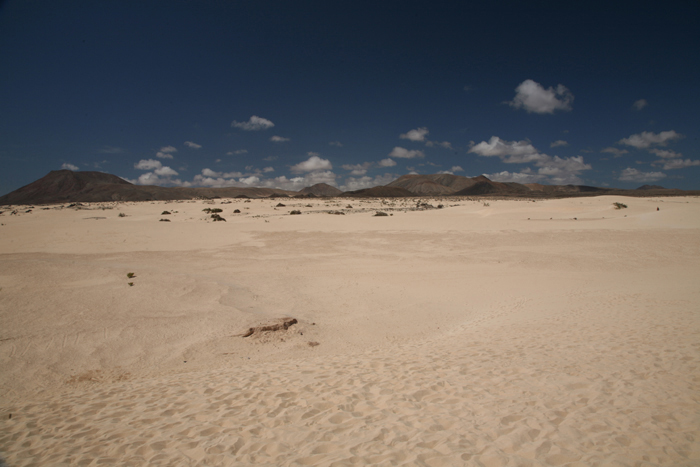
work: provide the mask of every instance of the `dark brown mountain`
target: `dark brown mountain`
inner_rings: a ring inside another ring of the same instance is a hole
[[[405,189],[399,187],[385,186],[379,186],[370,188],[353,191],[345,192],[338,196],[345,197],[368,198],[399,197],[412,197],[417,195]]]
[[[156,200],[179,200],[203,198],[231,198],[242,196],[253,198],[268,197],[273,194],[293,195],[297,192],[276,189],[264,188],[190,188],[147,186],[134,185],[116,176],[100,172],[59,170],[52,171],[44,177],[1,197],[0,205],[7,205],[57,204],[71,202],[143,201]]]
[[[311,194],[320,197],[332,197],[340,195],[342,191],[334,187],[324,183],[319,183],[309,187],[304,188],[298,192],[304,195]]]
[[[488,179],[482,176],[472,178],[450,174],[434,174],[426,175],[411,174],[403,176],[388,184],[387,186],[401,187],[410,191],[416,195],[449,195],[468,188],[481,181],[487,181]]]

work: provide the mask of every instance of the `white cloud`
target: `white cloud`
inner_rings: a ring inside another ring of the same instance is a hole
[[[172,146],[164,146],[166,147],[162,147],[156,154],[156,157],[164,159],[173,159],[173,155],[171,153],[177,152],[176,148]]]
[[[668,131],[663,131],[657,134],[650,132],[643,132],[639,134],[634,134],[627,138],[622,139],[617,143],[640,148],[647,148],[653,145],[659,145],[664,146],[669,141],[681,138],[684,136],[672,130]]]
[[[585,163],[582,156],[562,158],[541,153],[527,140],[509,142],[494,136],[488,142],[484,141],[472,147],[469,152],[484,156],[496,156],[506,163],[533,163],[539,168],[536,175],[529,169],[524,169],[518,174],[506,171],[495,174],[495,176],[512,181],[519,179],[539,181],[547,176],[549,182],[556,184],[582,184],[579,174],[583,171],[592,169],[590,165]]]
[[[492,136],[488,142],[483,141],[473,146],[468,153],[474,153],[480,156],[496,156],[506,163],[523,163],[534,162],[548,158],[549,156],[539,153],[529,141],[525,140],[512,142],[503,140],[496,136]]]
[[[378,162],[378,166],[381,167],[392,167],[397,165],[397,163],[390,158],[385,158],[387,159],[382,159],[382,160]]]
[[[453,149],[453,148],[450,142],[446,141],[441,142],[435,141],[426,141],[426,143],[425,143],[427,147],[432,147],[436,146],[441,147],[447,149]]]
[[[252,175],[245,178],[240,178],[239,181],[241,183],[248,186],[252,186],[256,185],[260,183],[260,178],[256,176]]]
[[[203,169],[201,175],[196,175],[193,180],[192,184],[196,186],[219,187],[243,187],[250,186],[250,184],[235,179],[245,177],[241,172],[232,172],[228,173],[216,172],[209,169]],[[249,182],[251,181],[250,176],[244,179]]]
[[[311,156],[320,156],[320,153],[317,153],[315,152],[310,151],[306,153],[308,154],[306,155]]]
[[[78,171],[79,169],[80,168],[70,163],[63,163],[61,167],[61,169],[65,170]]]
[[[206,177],[219,177],[221,176],[221,172],[216,172],[208,168],[204,168],[202,171],[202,175],[203,175]]]
[[[454,173],[455,172],[462,172],[465,170],[462,167],[458,166],[454,166],[449,170]]]
[[[154,170],[154,173],[159,176],[166,176],[164,177],[177,176],[178,172],[167,166],[163,166]]]
[[[189,147],[195,149],[200,149],[202,146],[193,142],[189,141],[186,141],[184,144]]]
[[[550,144],[550,148],[565,146],[568,146],[568,142],[563,140],[559,140],[555,141]]]
[[[489,179],[493,181],[506,183],[511,182],[523,184],[530,183],[536,183],[544,180],[546,177],[542,175],[535,174],[527,170],[517,173],[506,171],[484,175]]]
[[[272,167],[265,167],[264,169],[263,167],[263,172],[266,173],[274,172],[275,169]]]
[[[628,167],[622,171],[620,177],[617,179],[621,181],[638,182],[653,182],[665,178],[666,174],[659,172],[642,172],[637,169]]]
[[[162,163],[157,160],[149,159],[147,160],[141,160],[136,164],[134,166],[135,169],[142,170],[149,170],[158,169],[162,167]]]
[[[242,122],[232,121],[231,127],[239,128],[245,131],[253,131],[266,130],[275,126],[273,122],[264,118],[253,115],[248,121]]]
[[[356,176],[365,175],[366,173],[373,164],[372,162],[364,162],[366,163],[352,165],[348,164],[341,166],[345,170],[351,171],[350,175]]]
[[[270,139],[270,141],[278,143],[279,142],[285,142],[290,141],[290,138],[287,138],[279,136],[272,136]]]
[[[612,147],[608,147],[601,150],[602,153],[609,153],[613,154],[615,158],[620,157],[621,157],[625,154],[628,154],[629,151],[625,149],[620,149]]]
[[[669,159],[671,160],[659,161],[664,163],[663,170],[679,169],[694,166],[700,166],[700,160],[680,159]]]
[[[636,110],[639,111],[641,110],[648,105],[648,102],[644,99],[640,99],[634,102],[632,107]]]
[[[671,150],[649,149],[649,152],[654,154],[659,157],[666,159],[681,158],[682,154]]]
[[[172,179],[169,175],[161,176],[153,172],[148,172],[143,174],[136,180],[128,180],[132,183],[139,185],[173,186],[177,186],[188,187],[193,185],[189,182],[184,182],[179,179]]]
[[[555,88],[552,87],[545,89],[538,83],[528,78],[520,84],[516,89],[516,95],[512,101],[507,103],[516,109],[523,108],[530,113],[553,113],[557,110],[572,111],[571,105],[574,99],[573,94],[564,86],[560,84]]]
[[[241,150],[230,151],[225,154],[230,156],[233,155],[236,155],[245,154],[249,152],[245,149],[239,149]]]
[[[536,164],[539,168],[537,174],[550,177],[550,183],[565,185],[566,184],[582,184],[583,182],[578,176],[582,171],[592,169],[591,165],[585,163],[582,156],[578,156],[566,158],[561,158],[555,156]]]
[[[426,127],[422,127],[415,129],[411,130],[404,134],[401,134],[400,137],[402,139],[406,139],[417,142],[422,142],[426,140],[426,136],[428,135],[429,131]]]
[[[308,173],[303,176],[295,177],[290,179],[285,176],[282,176],[271,179],[262,180],[258,185],[259,186],[270,188],[276,188],[288,190],[297,191],[305,187],[311,186],[320,183],[325,183],[332,186],[336,186],[336,175],[330,171],[315,171],[317,172]]]
[[[352,191],[386,185],[396,179],[398,177],[393,174],[385,174],[373,177],[365,176],[357,178],[353,177],[347,177],[344,184],[339,188],[344,191]]]
[[[321,158],[317,156],[312,156],[307,160],[295,165],[289,169],[294,173],[310,172],[322,170],[332,170],[332,165],[329,160]]]
[[[338,147],[342,147],[343,146],[341,142],[337,141],[331,141],[333,142],[329,142],[329,145]]]
[[[419,150],[408,150],[404,148],[400,147],[395,147],[390,154],[388,154],[389,157],[402,158],[422,158],[425,156],[423,152]]]

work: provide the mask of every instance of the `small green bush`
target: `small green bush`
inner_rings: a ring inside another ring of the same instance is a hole
[[[294,211],[290,211],[290,215],[301,215],[301,211],[297,210],[292,210]]]
[[[161,218],[159,221],[162,222],[171,222],[170,219]]]
[[[166,210],[162,212],[161,215],[169,215],[172,213]]]
[[[129,287],[130,286],[133,286],[134,284],[134,282],[128,282]]]
[[[226,222],[226,219],[222,217],[218,214],[214,213],[216,214],[212,214],[211,217],[213,220],[214,221],[222,221]]]
[[[128,274],[127,272],[127,277],[130,278],[130,279],[135,277],[135,273],[131,272],[129,272]]]
[[[629,207],[625,204],[617,202],[613,203],[613,204],[617,210],[626,208]]]
[[[384,212],[378,211],[377,211],[374,216],[376,217],[387,216],[388,216],[388,214]]]
[[[121,212],[118,215],[118,217],[122,218],[127,216],[126,215],[126,214]]]

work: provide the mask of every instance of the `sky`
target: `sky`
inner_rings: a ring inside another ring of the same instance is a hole
[[[172,186],[260,186],[294,190],[324,182],[346,191],[383,185],[405,174],[451,173],[471,177],[482,175],[496,181],[631,188],[646,184],[700,190],[700,1],[620,2],[320,1],[82,1],[6,0],[0,3],[0,196],[60,169],[108,172],[137,184]]]

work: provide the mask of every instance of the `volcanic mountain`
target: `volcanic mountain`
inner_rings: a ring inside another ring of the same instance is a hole
[[[325,183],[319,183],[309,187],[304,188],[298,192],[304,195],[311,194],[315,196],[322,197],[332,197],[340,195],[342,191],[335,187],[329,185]]]
[[[252,198],[267,197],[273,194],[293,195],[297,192],[267,188],[191,188],[148,186],[135,185],[117,176],[101,172],[85,171],[56,170],[51,172],[44,177],[1,197],[0,205],[21,204],[56,204],[70,202],[142,201],[159,200],[179,200],[205,198],[232,198],[243,195]]]

